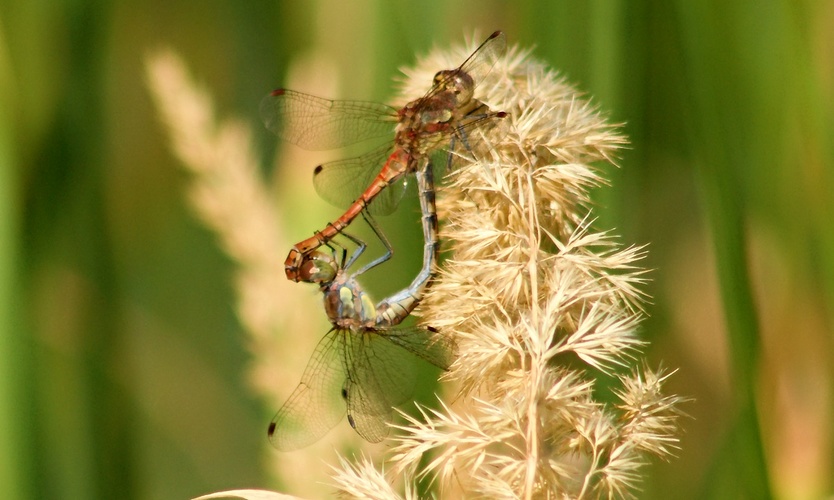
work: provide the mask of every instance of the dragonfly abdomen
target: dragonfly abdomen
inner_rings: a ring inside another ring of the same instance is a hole
[[[423,264],[421,270],[412,282],[409,287],[395,294],[380,302],[377,307],[376,327],[398,325],[410,314],[423,298],[426,290],[430,285],[439,250],[439,238],[437,232],[438,225],[437,220],[434,183],[433,178],[433,167],[430,162],[426,162],[422,170],[418,171],[416,175],[420,197],[424,241]]]

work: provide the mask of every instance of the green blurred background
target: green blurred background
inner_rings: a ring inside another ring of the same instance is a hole
[[[314,47],[337,61],[340,96],[383,101],[390,98],[396,70],[435,46],[443,47],[501,28],[510,42],[530,46],[625,128],[632,144],[609,177],[614,185],[597,191],[599,228],[613,227],[626,244],[649,244],[651,315],[644,324],[650,364],[679,369],[667,390],[690,397],[678,459],[649,465],[639,498],[819,498],[832,494],[832,308],[834,297],[834,28],[834,2],[553,1],[283,2],[208,0],[200,2],[4,1],[0,7],[0,495],[4,498],[186,498],[221,489],[272,485],[264,464],[269,453],[264,430],[275,408],[266,408],[246,383],[247,350],[234,310],[233,269],[212,235],[193,216],[182,194],[188,179],[171,153],[145,85],[143,58],[152,49],[171,46],[212,93],[223,116],[238,116],[252,125],[266,166],[278,143],[260,124],[256,106],[268,90],[283,83],[289,64]],[[394,235],[399,254],[402,284],[419,264],[419,229]],[[276,204],[289,223],[295,210],[318,210],[327,218],[335,212],[312,198],[306,208]],[[290,226],[297,240],[315,228]]]

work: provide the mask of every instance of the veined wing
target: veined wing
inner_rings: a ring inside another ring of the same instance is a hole
[[[433,331],[414,326],[372,331],[352,332],[346,345],[345,370],[348,375],[345,394],[349,421],[356,431],[365,439],[371,442],[379,442],[387,436],[394,407],[412,398],[415,382],[414,355],[444,369],[448,369],[455,351],[447,342],[437,339]]]
[[[457,346],[453,340],[431,327],[407,326],[380,331],[379,336],[433,365],[444,370],[448,370],[457,355]]]
[[[392,107],[379,103],[364,101],[330,100],[303,93],[285,89],[276,89],[262,100],[260,106],[260,114],[267,128],[282,139],[309,150],[325,150],[356,143],[364,140],[388,135],[393,137],[398,112]]]
[[[302,448],[311,444],[318,440],[340,421],[345,413],[345,407],[340,397],[345,379],[342,362],[343,352],[343,331],[331,329],[319,343],[305,369],[300,383],[272,420],[269,427],[269,438],[273,445],[281,451],[290,451]]]
[[[385,145],[359,157],[330,162],[315,167],[313,181],[316,191],[323,199],[340,208],[345,208],[351,205],[371,184],[380,172],[391,151],[391,145]],[[403,195],[404,189],[402,175],[397,178],[392,179],[390,185],[381,190],[374,198],[367,210],[373,215],[386,215],[393,212]]]
[[[348,375],[346,389],[348,418],[351,424],[362,437],[370,442],[378,442],[385,438],[389,431],[387,423],[391,420],[393,407],[405,401],[412,396],[415,382],[415,369],[412,355],[371,330],[351,332],[346,345],[345,370]]]

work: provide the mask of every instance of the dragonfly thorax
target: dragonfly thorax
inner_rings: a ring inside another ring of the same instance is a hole
[[[368,328],[374,325],[377,314],[375,306],[371,298],[361,288],[356,280],[348,277],[345,273],[340,271],[335,279],[327,288],[324,293],[324,301],[325,311],[329,319],[334,326],[353,329],[360,328]]]
[[[401,110],[399,123],[396,128],[396,136],[395,141],[398,148],[405,151],[411,156],[424,154],[427,150],[434,147],[438,142],[443,140],[445,132],[449,129],[451,121],[454,115],[451,105],[445,97],[439,95],[430,97],[430,102],[416,101],[411,103]]]
[[[471,99],[461,100],[457,90],[447,89],[412,102],[400,111],[400,119],[396,129],[396,143],[399,148],[404,150],[414,157],[424,156],[429,152],[448,141],[448,136],[455,126],[456,121],[468,113]]]

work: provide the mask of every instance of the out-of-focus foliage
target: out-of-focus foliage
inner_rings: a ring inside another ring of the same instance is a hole
[[[185,498],[216,490],[271,485],[262,465],[269,449],[264,431],[271,414],[246,383],[248,351],[235,312],[230,266],[211,235],[195,219],[182,193],[186,181],[153,111],[142,68],[145,54],[164,45],[178,52],[214,96],[220,113],[248,121],[262,150],[265,175],[270,176],[276,141],[260,125],[256,104],[273,87],[290,83],[314,94],[384,101],[390,94],[397,67],[414,61],[414,54],[502,28],[511,42],[531,46],[625,128],[632,144],[610,176],[613,186],[598,190],[600,227],[617,227],[625,244],[649,244],[653,304],[643,333],[653,343],[649,358],[681,371],[670,379],[669,392],[692,396],[678,459],[649,467],[641,498],[709,498],[821,497],[832,492],[832,338],[834,299],[834,84],[834,10],[828,3],[547,1],[489,2],[408,2],[360,1],[55,2],[12,0],[0,3],[0,485],[4,498]],[[306,237],[336,213],[313,195],[310,178],[311,163],[280,165],[275,197],[293,241]],[[420,234],[412,204],[382,222],[399,253],[370,286],[379,295],[406,284],[420,264]],[[313,289],[299,285],[296,292],[318,301]],[[311,328],[292,335],[317,336],[325,332]]]

